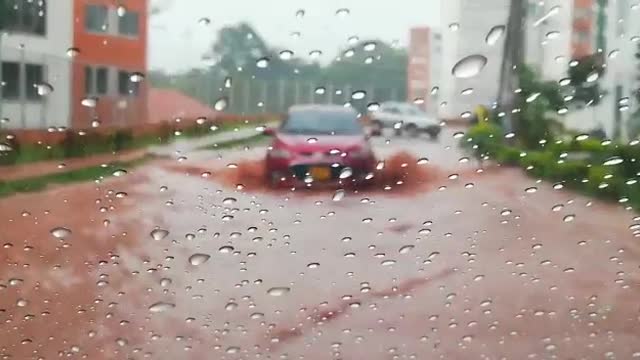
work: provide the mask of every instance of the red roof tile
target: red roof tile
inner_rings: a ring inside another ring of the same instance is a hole
[[[153,123],[168,121],[172,121],[179,117],[183,119],[195,119],[199,117],[215,118],[218,113],[212,108],[176,90],[166,89],[150,88],[148,94],[148,122]]]

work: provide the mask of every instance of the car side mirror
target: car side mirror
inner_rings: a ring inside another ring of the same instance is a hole
[[[267,136],[274,136],[276,132],[277,131],[273,128],[269,127],[263,130],[263,134]]]

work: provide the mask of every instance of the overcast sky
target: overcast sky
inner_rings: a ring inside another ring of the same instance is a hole
[[[309,51],[319,49],[323,51],[323,58],[335,57],[338,48],[346,46],[347,38],[355,34],[361,38],[377,38],[388,41],[398,40],[402,46],[408,43],[408,30],[415,26],[440,27],[440,0],[395,0],[391,1],[369,0],[151,0],[152,4],[164,10],[150,19],[149,62],[151,70],[160,68],[170,71],[181,71],[202,65],[201,57],[215,40],[216,34],[221,27],[244,21],[248,22],[272,45],[293,50],[297,55],[306,55]],[[335,16],[336,11],[342,8],[350,9],[350,15],[343,17]],[[211,24],[205,27],[197,22],[202,17],[210,18]],[[301,19],[296,17],[296,11],[305,9],[305,16]],[[297,30],[302,36],[296,40],[290,34]]]

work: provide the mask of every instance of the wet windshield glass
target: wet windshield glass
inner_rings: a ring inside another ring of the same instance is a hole
[[[640,0],[0,0],[0,360],[467,360],[640,360]]]

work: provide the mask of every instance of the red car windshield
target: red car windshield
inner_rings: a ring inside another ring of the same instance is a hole
[[[313,135],[357,135],[362,133],[362,129],[358,121],[356,114],[348,111],[298,111],[290,113],[288,117],[281,127],[280,132],[288,134]]]

